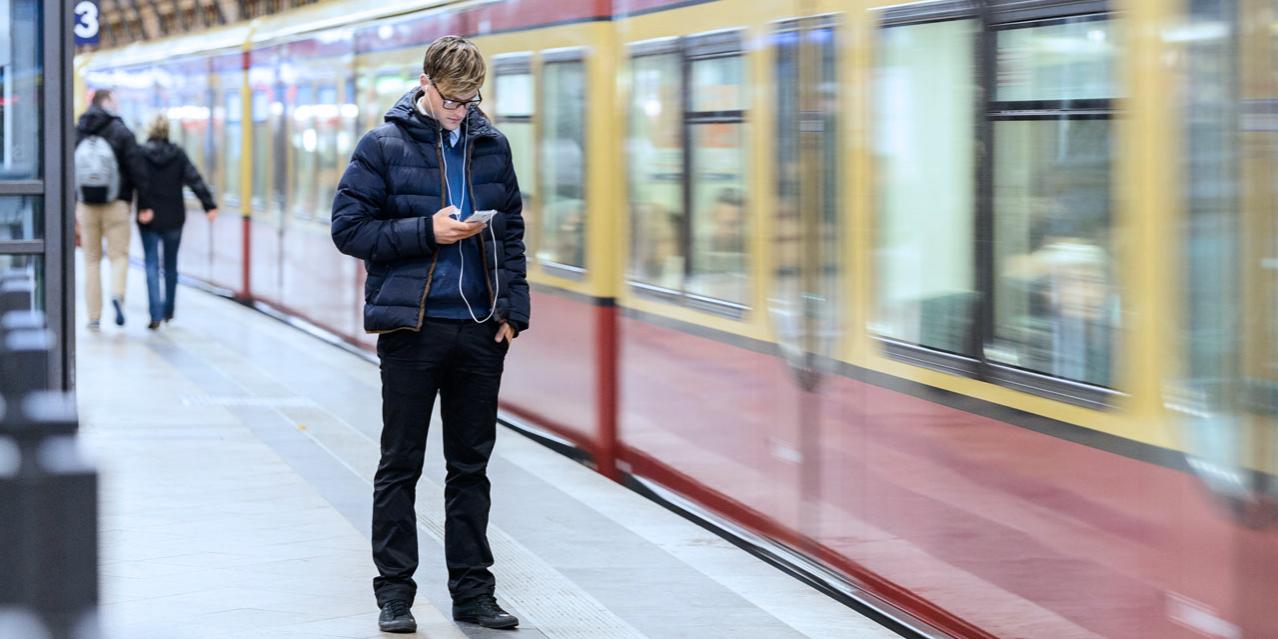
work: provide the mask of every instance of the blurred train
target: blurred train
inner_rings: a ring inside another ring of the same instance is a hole
[[[426,42],[447,32],[471,35],[491,60],[482,107],[511,139],[526,204],[533,324],[511,352],[503,395],[507,418],[571,442],[605,475],[651,481],[799,554],[887,605],[913,626],[964,637],[1278,637],[1278,537],[1274,524],[1278,386],[1278,179],[1278,5],[1272,0],[1006,0],[888,3],[882,0],[511,0],[374,3],[333,0],[251,23],[79,57],[77,99],[111,86],[135,131],[154,113],[167,113],[177,137],[234,215],[190,222],[181,257],[182,272],[230,294],[308,320],[357,345],[373,345],[360,329],[362,266],[334,250],[327,227],[333,191],[354,144],[416,80]]]

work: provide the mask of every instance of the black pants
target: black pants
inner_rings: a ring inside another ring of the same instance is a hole
[[[486,533],[491,502],[486,467],[494,446],[499,386],[508,342],[495,343],[498,324],[427,319],[420,332],[402,331],[380,335],[377,348],[381,364],[383,415],[381,460],[375,477],[372,530],[373,557],[379,573],[373,584],[379,607],[394,598],[413,602],[417,589],[412,577],[418,565],[418,543],[415,508],[416,487],[423,468],[427,431],[436,394],[441,398],[444,455],[447,469],[445,488],[445,555],[452,599],[459,602],[495,592],[495,578],[489,570],[493,560]]]

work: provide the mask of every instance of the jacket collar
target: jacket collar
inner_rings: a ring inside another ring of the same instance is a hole
[[[385,115],[385,121],[397,125],[416,140],[436,145],[443,130],[442,126],[434,119],[417,109],[417,103],[423,93],[419,87],[415,87],[403,95]],[[497,131],[483,113],[478,108],[470,110],[464,128],[468,142],[483,137],[497,137]]]

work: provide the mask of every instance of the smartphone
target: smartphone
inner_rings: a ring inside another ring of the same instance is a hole
[[[476,211],[463,221],[467,223],[473,222],[488,223],[498,212],[494,210],[486,210],[482,211]]]

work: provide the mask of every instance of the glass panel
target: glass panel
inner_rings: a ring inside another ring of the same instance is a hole
[[[800,115],[800,33],[796,30],[785,30],[774,34],[776,61],[775,127],[776,179],[777,208],[775,212],[772,249],[775,273],[769,303],[774,322],[778,322],[780,339],[792,346],[798,339],[800,311],[797,307],[801,298],[804,242],[802,217],[800,213],[801,143],[798,123]]]
[[[523,201],[523,214],[526,232],[525,240],[530,252],[535,252],[535,230],[537,226],[536,200],[535,195],[537,183],[534,166],[536,150],[533,124],[525,122],[504,122],[499,125],[502,132],[506,137],[511,147],[513,162]]]
[[[1088,17],[1080,17],[1047,26],[1021,27],[999,31],[997,39],[997,101],[1102,99],[1120,96],[1115,60],[1120,44],[1112,22]]]
[[[39,311],[46,310],[45,274],[43,257],[35,255],[8,255],[0,254],[0,271],[9,276],[15,273],[20,273],[31,282],[34,291],[32,310]]]
[[[995,128],[994,206],[995,224],[995,342],[985,350],[989,359],[1061,377],[1103,386],[1111,384],[1111,360],[1119,314],[1119,292],[1113,276],[1110,205],[1111,123],[1106,120],[1000,121]]]
[[[43,34],[41,0],[0,0],[0,179],[26,179],[39,178],[41,174],[43,84],[42,63]]]
[[[240,94],[233,90],[225,90],[223,99],[225,123],[223,130],[222,154],[225,160],[222,164],[224,168],[223,182],[224,188],[224,198],[229,202],[240,202],[240,158],[242,154],[241,143],[241,130],[242,110]]]
[[[266,195],[271,173],[269,118],[271,96],[269,92],[264,90],[257,90],[252,93],[253,140],[253,162],[252,205],[255,212],[267,212]]]
[[[314,92],[311,86],[303,85],[296,90],[292,111],[293,122],[291,140],[293,159],[293,195],[290,201],[293,207],[293,213],[297,218],[310,219],[315,209],[314,196],[316,192],[315,184],[316,172],[316,151],[318,144],[318,137],[315,127],[313,108]]]
[[[746,95],[744,89],[744,72],[742,56],[734,56],[694,61],[691,66],[692,83],[692,110],[700,112],[713,111],[730,111],[746,109]]]
[[[332,198],[340,177],[340,170],[344,169],[338,152],[339,134],[343,129],[343,121],[336,88],[331,86],[320,88],[314,113],[317,137],[316,160],[318,166],[316,185],[317,191],[314,196],[312,217],[326,221],[330,218]]]
[[[41,198],[36,196],[11,196],[9,197],[0,197],[0,240],[22,240],[41,239],[43,235],[43,214]]]
[[[744,184],[745,140],[745,125],[741,123],[694,124],[691,132],[692,164],[692,262],[686,290],[691,293],[746,305],[749,299],[749,282],[746,243],[749,229]]]
[[[975,21],[955,21],[884,29],[880,34],[875,93],[875,151],[879,180],[875,259],[877,278],[875,314],[872,329],[880,335],[949,352],[970,354],[970,339],[977,300],[974,251],[975,170],[974,161]]]
[[[384,114],[408,91],[416,85],[411,76],[407,76],[397,70],[387,70],[379,73],[375,79],[373,88],[374,96],[371,103],[364,105],[366,130],[380,125],[384,120]]]
[[[681,101],[682,61],[678,54],[636,57],[632,62],[633,75],[628,148],[629,154],[629,183],[632,236],[629,276],[632,280],[674,290],[682,289],[685,264],[683,235],[684,219],[684,186]]]
[[[499,116],[506,117],[529,116],[533,114],[534,97],[532,77],[529,73],[497,75],[496,79],[496,111]]]
[[[585,230],[586,220],[585,197],[584,137],[586,124],[585,101],[585,70],[583,62],[559,62],[545,65],[543,72],[542,111],[544,115],[541,146],[541,173],[544,204],[542,208],[542,232],[537,259],[581,268],[585,267]]]

